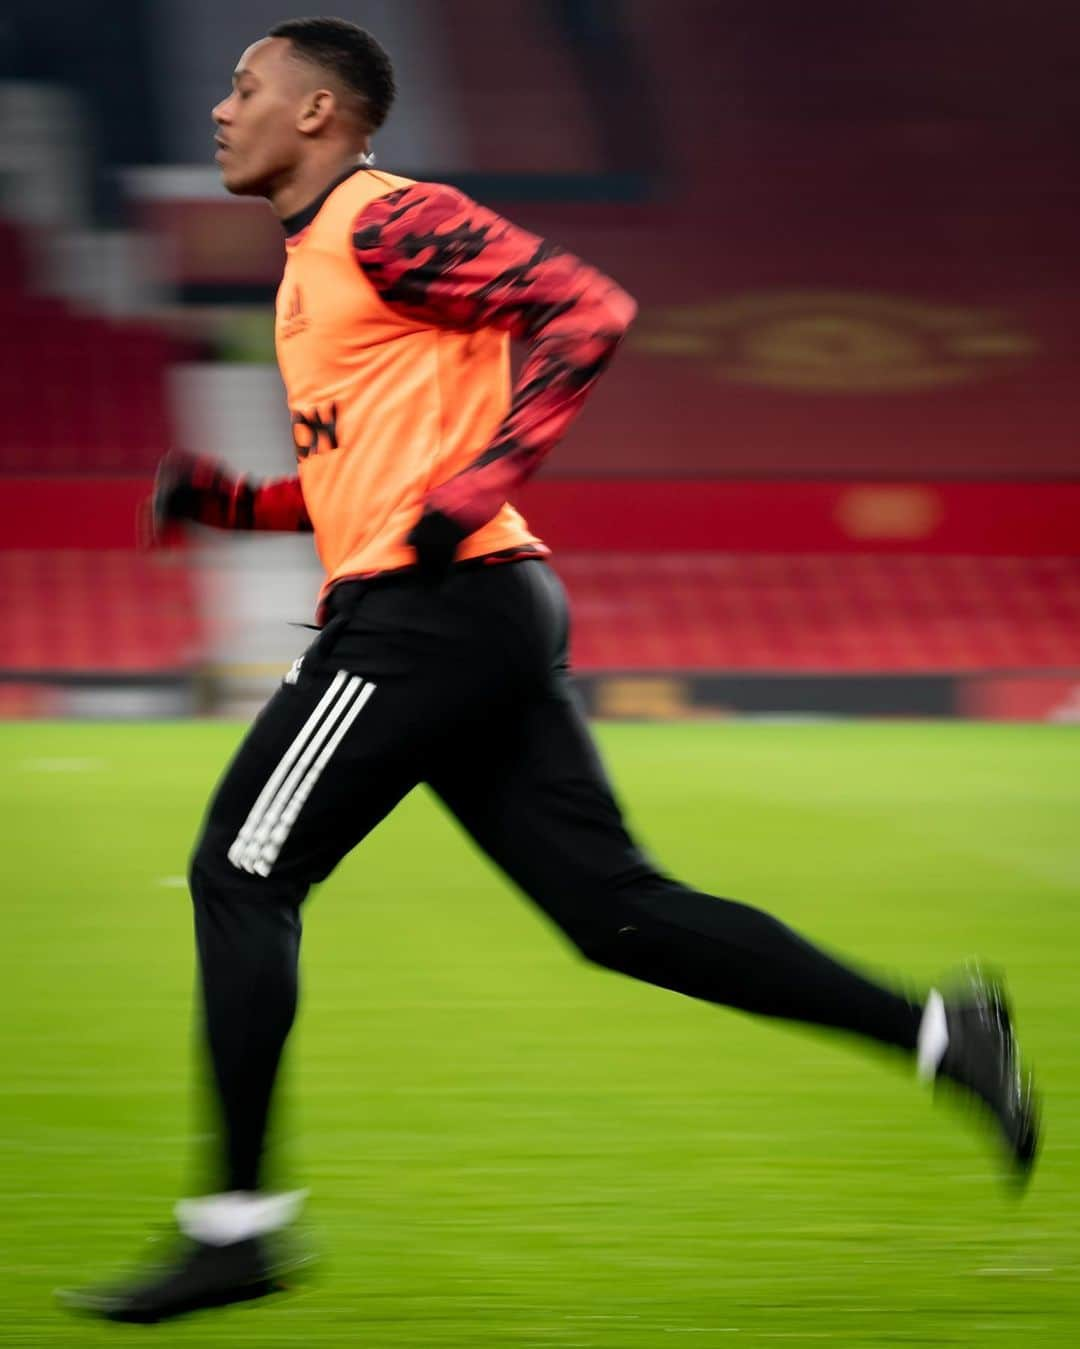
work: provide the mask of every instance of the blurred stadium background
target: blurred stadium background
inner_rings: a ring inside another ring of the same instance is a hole
[[[382,38],[400,69],[401,100],[376,148],[383,166],[449,181],[608,270],[641,300],[640,321],[582,417],[519,502],[552,546],[575,603],[577,668],[592,712],[632,723],[598,728],[636,829],[674,874],[765,906],[827,944],[919,982],[974,952],[1005,964],[1050,1105],[1048,1156],[1022,1209],[1003,1206],[989,1152],[909,1084],[823,1037],[787,1032],[581,968],[422,796],[411,799],[326,883],[305,938],[305,1000],[296,1051],[299,1168],[333,1266],[314,1297],[160,1329],[162,1344],[656,1348],[688,1335],[702,1347],[790,1340],[1072,1348],[1080,1318],[1080,1086],[1075,1067],[1079,787],[1074,726],[963,725],[961,720],[1080,721],[1080,174],[1079,10],[1061,0],[889,0],[360,0],[337,9]],[[273,356],[271,304],[284,250],[266,206],[225,197],[213,166],[209,112],[246,43],[290,11],[263,0],[5,0],[0,21],[0,495],[0,699],[5,880],[0,1067],[0,1344],[104,1343],[50,1308],[50,1290],[122,1264],[186,1182],[192,942],[182,867],[211,784],[251,714],[306,643],[319,576],[309,539],[192,535],[182,549],[138,552],[133,519],[163,448],[183,444],[256,474],[290,472],[293,442]],[[750,724],[765,719],[875,716],[878,724]]]
[[[1080,24],[1070,7],[989,0],[974,23],[968,5],[771,1],[758,5],[622,0],[369,0],[355,13],[383,38],[400,66],[401,101],[377,146],[380,162],[404,173],[447,179],[610,271],[642,301],[635,332],[575,430],[520,499],[531,522],[551,541],[576,603],[576,660],[592,709],[607,715],[860,713],[1070,720],[1080,717],[1080,452],[1077,82],[1068,55]],[[211,161],[209,110],[245,43],[281,13],[263,0],[12,0],[0,31],[3,400],[0,455],[6,522],[0,554],[0,703],[6,715],[164,715],[249,708],[303,645],[318,576],[308,540],[194,538],[185,553],[139,555],[131,519],[163,447],[184,443],[254,472],[288,472],[293,450],[271,344],[271,303],[283,253],[278,225],[261,202],[228,200]]]

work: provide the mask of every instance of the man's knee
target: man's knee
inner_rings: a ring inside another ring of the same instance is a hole
[[[625,972],[632,953],[633,939],[639,935],[639,929],[630,922],[604,925],[594,924],[579,930],[568,930],[568,935],[584,958],[597,966],[619,972]]]
[[[566,935],[584,958],[601,967],[624,973],[638,973],[642,962],[660,935],[655,909],[658,894],[669,883],[655,873],[635,877],[632,883],[610,886],[604,894],[592,894],[587,902],[572,905],[553,915]]]
[[[225,835],[211,823],[202,832],[189,859],[188,878],[191,897],[197,908],[212,907],[231,902],[254,902],[266,907],[296,908],[302,903],[309,886],[280,870],[270,869],[265,875],[244,865]]]
[[[235,873],[228,860],[227,849],[216,836],[217,832],[209,825],[200,834],[190,856],[188,866],[188,881],[192,898],[197,904],[213,898],[217,894],[229,888]]]

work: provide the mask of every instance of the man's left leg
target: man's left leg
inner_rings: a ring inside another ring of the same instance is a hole
[[[630,838],[590,734],[565,680],[559,677],[547,694],[523,703],[514,719],[498,727],[487,744],[449,757],[430,783],[478,844],[545,911],[588,959],[612,969],[684,994],[758,1014],[842,1029],[909,1052],[915,1049],[922,1006],[827,954],[770,914],[740,902],[699,892],[663,874]]]
[[[1038,1142],[1038,1118],[1029,1078],[1022,1076],[1008,1013],[999,989],[977,982],[949,1004],[933,993],[926,1005],[889,988],[817,947],[765,912],[748,905],[698,892],[660,873],[629,837],[588,731],[561,672],[554,674],[546,692],[521,702],[513,719],[492,727],[482,747],[475,743],[447,756],[430,783],[485,852],[551,917],[587,958],[610,969],[679,992],[753,1013],[843,1030],[917,1056],[924,1077],[946,1076],[992,1111],[1020,1179],[1029,1173]]]

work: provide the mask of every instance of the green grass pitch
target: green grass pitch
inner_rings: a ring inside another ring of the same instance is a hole
[[[1045,1159],[1021,1203],[1003,1189],[988,1140],[946,1106],[935,1106],[895,1060],[836,1037],[753,1020],[586,967],[470,846],[423,792],[416,793],[309,902],[302,1010],[290,1073],[290,1154],[296,1177],[313,1188],[309,1219],[325,1257],[315,1283],[297,1294],[146,1330],[70,1320],[52,1305],[51,1289],[125,1266],[189,1181],[193,1122],[189,1081],[193,964],[188,901],[179,879],[204,803],[241,728],[204,723],[142,726],[3,725],[3,1033],[0,1037],[0,1345],[79,1346],[119,1343],[437,1349],[670,1349],[801,1343],[1072,1347],[1080,1342],[1080,734],[1073,728],[914,724],[608,726],[598,733],[637,832],[666,868],[706,889],[763,905],[830,947],[916,986],[976,953],[1008,970],[1022,1034],[1047,1096]]]

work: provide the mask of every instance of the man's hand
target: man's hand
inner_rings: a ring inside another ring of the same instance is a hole
[[[139,531],[143,543],[147,545],[161,544],[166,538],[170,525],[187,520],[230,528],[229,516],[234,514],[238,483],[215,461],[177,448],[168,452],[159,462],[150,499],[140,512]]]
[[[237,531],[313,532],[298,476],[261,480],[233,476],[218,461],[183,450],[171,450],[163,458],[158,467],[151,498],[144,504],[139,521],[140,537],[145,544],[161,543],[175,522],[190,521],[213,528]]]
[[[451,568],[457,547],[468,534],[453,519],[437,510],[429,510],[424,513],[405,541],[416,550],[418,568],[422,577],[431,584],[443,578]]]
[[[199,490],[197,484],[200,478],[210,481],[220,470],[210,462],[184,450],[175,449],[170,451],[160,460],[156,472],[151,500],[153,528],[156,536],[160,536],[169,524],[178,520],[195,518]]]

